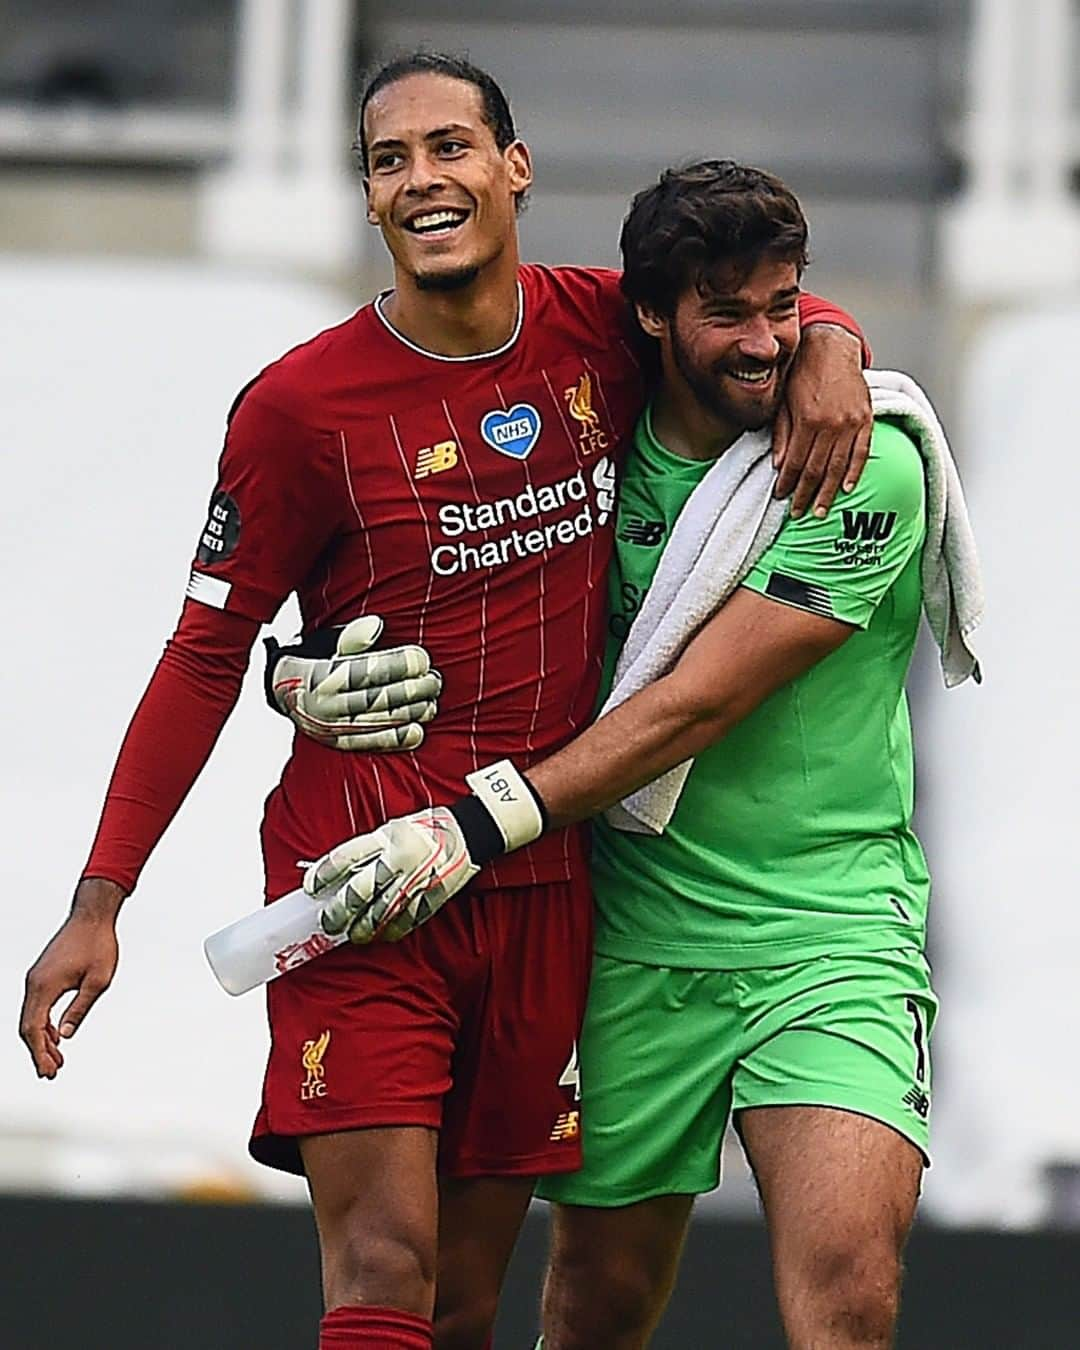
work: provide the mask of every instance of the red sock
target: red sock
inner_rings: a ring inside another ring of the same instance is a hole
[[[325,1314],[320,1323],[319,1350],[432,1350],[432,1321],[394,1308],[366,1306],[339,1306]]]

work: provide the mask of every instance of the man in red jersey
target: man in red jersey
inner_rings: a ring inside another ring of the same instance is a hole
[[[345,622],[367,609],[386,616],[388,638],[436,652],[446,683],[438,728],[422,747],[387,758],[348,756],[301,737],[267,806],[263,834],[268,898],[295,886],[296,863],[419,803],[452,801],[463,775],[510,754],[525,766],[561,747],[588,723],[598,686],[616,465],[641,404],[644,386],[615,272],[520,265],[515,216],[533,175],[504,98],[490,77],[461,61],[423,54],[382,68],[361,104],[360,136],[370,214],[395,259],[395,290],[270,366],[237,398],[181,621],[126,735],[90,859],[66,921],[29,973],[21,1030],[40,1075],[55,1077],[67,1039],[114,976],[117,914],[148,855],[200,770],[235,700],[257,630],[296,589],[306,632]],[[560,830],[501,862],[439,920],[396,945],[341,950],[275,983],[268,994],[272,1047],[252,1150],[257,1159],[307,1175],[319,1230],[326,1306],[319,1346],[414,1350],[431,1345],[437,1272],[439,1350],[485,1345],[506,1264],[536,1177],[578,1167],[581,1141],[566,1123],[576,1084],[576,1048],[591,952],[591,901],[580,834]],[[870,426],[858,342],[831,329],[810,335],[792,378],[794,406],[812,412],[788,451],[788,478],[808,459],[800,501],[821,510],[842,479],[858,475]],[[851,323],[834,308],[807,300],[803,322]],[[69,990],[76,994],[54,1028],[50,1009]]]

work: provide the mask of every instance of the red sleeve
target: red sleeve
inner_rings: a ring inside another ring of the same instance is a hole
[[[98,830],[83,876],[107,878],[131,893],[146,860],[181,805],[207,759],[237,699],[259,623],[251,619],[188,601],[128,728],[107,793]]]
[[[197,778],[237,700],[260,621],[271,619],[287,595],[300,586],[338,529],[348,486],[337,436],[306,424],[304,398],[281,373],[260,377],[241,394],[231,413],[216,487],[193,566],[185,608],[128,729],[110,782],[96,838],[83,875],[110,879],[130,893],[145,862]]]
[[[832,302],[809,293],[800,294],[799,303],[800,324],[804,328],[821,323],[838,325],[858,338],[862,344],[864,368],[872,365],[872,353],[866,338],[857,322],[852,316]]]
[[[187,595],[205,605],[263,622],[271,620],[287,595],[301,586],[320,554],[340,528],[348,490],[339,435],[310,427],[282,405],[303,403],[284,382],[264,375],[240,396],[230,418],[216,484],[194,562]]]

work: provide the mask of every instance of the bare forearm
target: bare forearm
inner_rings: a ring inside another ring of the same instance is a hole
[[[609,713],[556,754],[529,769],[527,777],[543,801],[552,827],[561,827],[595,815],[678,764],[694,756],[725,734],[741,714],[735,707],[694,705],[677,682],[669,677],[657,681]]]
[[[867,351],[864,340],[855,329],[846,327],[838,322],[818,321],[803,331],[801,342],[809,342],[812,346],[817,343],[828,343],[835,352],[837,360],[843,359],[847,361],[855,368],[861,371],[865,364],[865,358]],[[829,341],[835,337],[835,344]]]
[[[781,605],[742,588],[688,645],[674,669],[604,716],[558,753],[528,770],[527,778],[542,800],[552,825],[561,826],[596,814],[722,738],[768,696],[840,645],[854,629],[837,621]]]

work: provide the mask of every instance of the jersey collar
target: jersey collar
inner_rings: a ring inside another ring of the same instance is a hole
[[[384,312],[383,306],[388,298],[393,292],[391,288],[379,293],[374,301],[373,307],[377,316],[389,333],[399,342],[414,352],[432,360],[450,363],[474,362],[501,356],[511,349],[517,341],[523,326],[525,310],[525,299],[523,286],[520,277],[517,282],[517,315],[515,325],[509,338],[499,348],[479,353],[453,356],[432,352],[412,342],[395,328]]]

